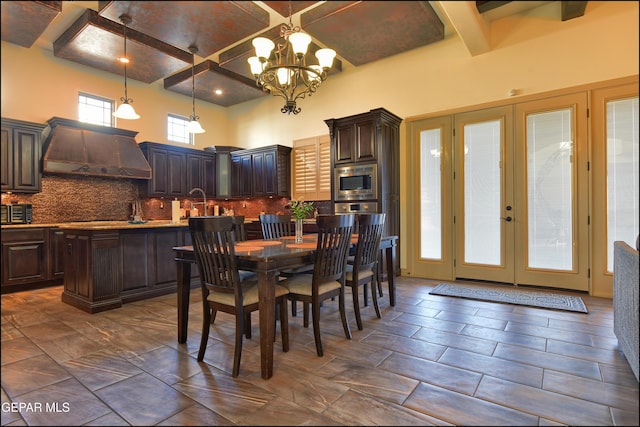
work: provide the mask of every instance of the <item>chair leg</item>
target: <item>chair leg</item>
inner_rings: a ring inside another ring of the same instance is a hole
[[[347,339],[351,339],[352,337],[348,322],[346,315],[345,304],[345,290],[343,285],[340,290],[339,297],[339,309],[345,335]]]
[[[209,335],[211,320],[210,321],[211,315],[211,308],[204,310],[203,319],[202,332],[200,346],[197,358],[198,361],[202,361],[205,353]]]
[[[292,317],[296,317],[297,315],[297,301],[294,299],[292,299],[291,302],[291,309]]]
[[[363,304],[365,307],[368,306],[368,283],[365,283],[363,286],[363,297],[364,301]]]
[[[243,311],[236,314],[235,348],[234,351],[234,358],[232,374],[233,377],[237,377],[239,375],[239,371],[241,356],[243,340],[243,335],[245,332],[245,325],[244,320],[246,319],[246,315]]]
[[[308,328],[309,324],[309,304],[305,302],[303,302],[303,326],[306,328]],[[319,311],[319,306],[318,309]]]
[[[251,339],[251,314],[250,312],[246,312],[244,316],[244,330],[245,336],[247,339]]]
[[[287,298],[283,297],[280,302],[280,323],[282,344],[283,352],[289,352],[289,344],[288,323],[287,302]]]
[[[375,291],[379,288],[379,281],[377,277],[374,277],[372,280],[371,287],[373,304],[374,306],[377,318],[381,318],[380,307],[379,309],[378,298],[378,292]],[[376,283],[373,282],[375,281]]]
[[[319,302],[314,302],[316,303],[312,303],[312,319],[313,323],[314,337],[317,353],[318,356],[321,357],[323,356],[323,350],[321,340],[319,319],[320,315],[320,311]]]
[[[351,286],[353,303],[354,308],[354,312],[356,319],[358,330],[363,330],[363,328],[360,311],[358,293],[359,295],[359,287],[355,283]],[[366,292],[365,294],[365,301],[366,299]],[[366,290],[366,286],[365,284],[365,288]]]
[[[211,320],[210,323],[212,324],[214,323],[216,318],[217,310],[212,310]]]

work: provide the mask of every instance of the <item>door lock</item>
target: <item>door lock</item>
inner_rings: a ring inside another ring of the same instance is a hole
[[[506,222],[510,222],[512,221],[512,217],[508,216],[506,217],[501,217],[502,220],[503,218]]]

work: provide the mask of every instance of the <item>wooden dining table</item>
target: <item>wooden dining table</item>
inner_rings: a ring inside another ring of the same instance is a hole
[[[251,240],[242,243],[248,245],[251,250],[242,250],[242,244],[238,243],[236,247],[237,265],[238,269],[256,272],[258,276],[261,373],[262,379],[270,379],[273,374],[273,358],[275,331],[275,288],[276,280],[279,271],[313,263],[315,255],[315,235],[305,235],[302,245],[296,245],[294,241],[288,237],[268,240]],[[195,263],[195,255],[192,246],[179,246],[171,248],[175,251],[175,260],[177,264],[177,304],[178,326],[178,343],[185,343],[187,339],[187,332],[191,283],[191,265]],[[386,262],[390,304],[395,306],[395,261],[398,236],[385,236],[381,242],[381,254]]]

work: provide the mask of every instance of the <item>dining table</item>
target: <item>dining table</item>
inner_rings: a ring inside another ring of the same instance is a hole
[[[303,235],[303,241],[296,243],[293,236],[264,240],[251,240],[236,243],[237,269],[256,272],[258,277],[261,375],[264,380],[273,376],[273,361],[275,330],[275,287],[279,271],[314,263],[316,244],[316,234]],[[191,265],[196,262],[193,247],[189,245],[173,247],[177,270],[177,305],[178,327],[178,344],[186,343],[191,285]],[[384,236],[381,241],[381,254],[386,263],[390,305],[395,306],[395,261],[398,236]]]

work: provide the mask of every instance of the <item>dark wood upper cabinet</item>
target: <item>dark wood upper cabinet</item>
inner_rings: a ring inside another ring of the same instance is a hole
[[[189,197],[189,191],[194,188],[202,188],[208,197],[215,197],[216,176],[215,178],[215,154],[207,151],[180,147],[146,141],[139,144],[141,149],[147,159],[152,170],[152,178],[147,182],[142,183],[140,187],[140,195],[144,197]]]
[[[0,172],[1,189],[3,192],[10,191],[18,193],[35,193],[41,191],[41,183],[42,173],[40,164],[42,153],[42,132],[45,128],[45,125],[11,119],[1,118],[1,143],[0,153],[1,157]]]
[[[280,145],[273,145],[254,149],[240,150],[232,152],[233,175],[234,197],[255,197],[272,196],[291,197],[291,152],[292,148]]]

